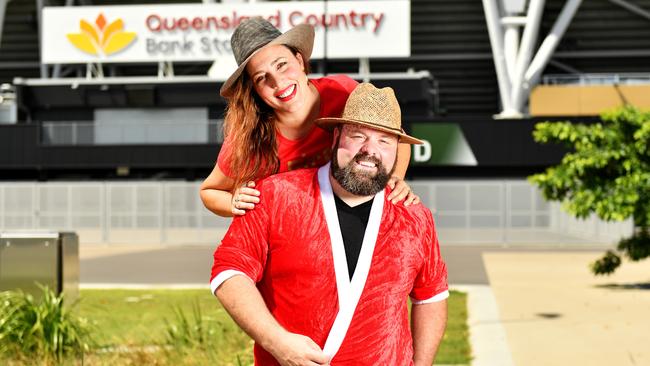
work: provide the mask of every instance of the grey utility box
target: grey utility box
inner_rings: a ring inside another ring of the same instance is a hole
[[[20,289],[37,297],[42,293],[37,284],[47,286],[58,293],[64,292],[67,304],[78,298],[79,290],[79,247],[77,234],[69,232],[0,232],[0,291]]]

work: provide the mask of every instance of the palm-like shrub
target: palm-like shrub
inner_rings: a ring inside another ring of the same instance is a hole
[[[174,318],[165,320],[166,326],[164,343],[168,360],[178,360],[182,364],[221,364],[225,358],[233,358],[233,353],[224,353],[224,350],[238,349],[236,345],[241,345],[243,339],[249,339],[244,333],[233,327],[228,326],[215,318],[204,316],[199,303],[195,301],[192,305],[192,310],[189,315],[179,306],[174,307],[172,311]],[[235,354],[237,365],[248,365],[253,363],[250,352],[250,347]]]
[[[167,343],[177,347],[205,347],[215,335],[215,330],[213,326],[207,324],[202,314],[199,304],[195,302],[193,305],[192,318],[186,315],[182,308],[178,306],[173,309],[176,320],[172,321],[165,319],[166,325],[166,337]]]
[[[64,300],[63,295],[57,295],[47,287],[42,287],[42,297],[36,301],[33,296],[19,291],[12,291],[0,292],[0,354],[5,358],[23,358],[28,357],[33,360],[35,356],[46,362],[51,361],[59,363],[69,356],[81,357],[93,346],[89,324],[84,318],[77,317],[73,312],[74,306],[64,306]]]

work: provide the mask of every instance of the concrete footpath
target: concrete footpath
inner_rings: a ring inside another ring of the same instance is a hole
[[[556,246],[449,245],[441,248],[448,267],[451,287],[468,293],[468,303],[470,335],[474,356],[473,365],[526,365],[650,365],[650,349],[645,338],[650,332],[650,261],[626,263],[611,277],[593,277],[587,266],[603,252],[604,247]],[[105,288],[110,287],[133,288],[207,288],[214,246],[201,245],[167,246],[156,244],[152,245],[85,245],[80,248],[82,288]]]
[[[501,322],[506,331],[509,346],[515,365],[604,365],[650,365],[650,349],[647,338],[650,333],[650,261],[635,263],[626,262],[611,277],[595,277],[590,273],[587,265],[599,257],[601,253],[569,252],[540,253],[524,252],[496,253],[492,252],[483,255],[491,287],[499,307]]]

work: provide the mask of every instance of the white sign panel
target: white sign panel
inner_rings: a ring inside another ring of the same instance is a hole
[[[219,61],[223,58],[228,58],[227,62],[234,62],[230,48],[230,37],[235,27],[244,19],[254,16],[263,16],[283,32],[299,24],[306,23],[314,25],[317,33],[312,58],[410,57],[410,0],[395,1],[275,2],[224,4],[204,4],[60,7],[47,7],[43,9],[42,43],[41,58],[43,63],[50,64],[85,63],[183,61]]]

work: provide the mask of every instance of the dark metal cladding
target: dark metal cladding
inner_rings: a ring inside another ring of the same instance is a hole
[[[476,0],[411,0],[411,57],[407,59],[374,59],[369,62],[372,73],[405,72],[409,69],[429,72],[432,78],[371,80],[379,87],[388,86],[394,88],[401,105],[407,131],[418,123],[457,124],[478,161],[476,166],[438,166],[434,168],[415,165],[408,172],[413,176],[468,177],[522,177],[558,162],[564,151],[560,146],[542,146],[533,142],[531,135],[536,119],[494,121],[492,116],[500,111],[498,89],[482,3]],[[211,120],[223,115],[225,103],[218,93],[221,83],[160,84],[123,85],[37,86],[16,86],[20,122],[16,125],[0,125],[0,179],[115,179],[117,167],[129,167],[129,178],[174,178],[201,179],[209,173],[218,154],[219,144],[165,145],[137,145],[53,146],[41,143],[41,121],[92,121],[94,108],[207,107]],[[650,28],[646,19],[606,0],[583,1],[544,74],[562,74],[574,69],[582,73],[650,73]],[[0,54],[0,83],[12,82],[15,77],[36,78],[41,77],[35,2],[30,0],[14,0],[8,3]],[[360,68],[357,60],[327,61],[315,60],[312,66],[313,72],[356,73]],[[156,75],[157,65],[105,65],[105,74],[119,76]],[[548,33],[565,0],[547,0],[540,30],[540,39]],[[174,63],[175,75],[206,75],[210,63]],[[84,65],[63,67],[61,77],[84,76]],[[93,5],[133,4],[131,1],[96,0]],[[183,3],[178,0],[142,0],[137,3]],[[650,0],[635,0],[635,5],[650,10]],[[49,5],[62,5],[64,1],[50,1]]]

